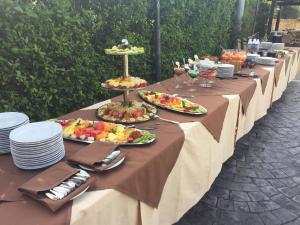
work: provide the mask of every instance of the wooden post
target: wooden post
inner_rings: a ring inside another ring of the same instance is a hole
[[[269,14],[268,24],[267,31],[267,36],[269,36],[271,32],[272,27],[272,23],[274,11],[276,4],[276,0],[272,0],[271,6]]]
[[[279,30],[279,26],[281,17],[281,7],[280,5],[279,10],[277,16],[275,28],[276,32],[277,31]]]
[[[258,0],[257,0],[256,5],[254,18],[252,30],[252,34],[256,33],[255,32],[256,24],[257,14],[259,10],[259,5],[260,1]]]
[[[156,32],[155,49],[155,69],[156,75],[155,77],[156,81],[160,81],[161,79],[161,44],[160,27],[160,0],[156,0]]]

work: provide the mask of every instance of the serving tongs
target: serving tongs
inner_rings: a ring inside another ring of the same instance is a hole
[[[247,77],[254,78],[258,78],[257,74],[255,74],[257,73],[253,71],[249,73],[237,72],[235,72],[234,75],[240,77]]]

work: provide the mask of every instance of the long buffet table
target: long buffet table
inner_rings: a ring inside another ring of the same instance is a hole
[[[212,132],[209,119],[193,122],[185,121],[179,125],[184,134],[184,141],[175,164],[169,174],[163,187],[158,206],[154,207],[143,201],[111,188],[102,190],[98,189],[87,192],[79,198],[74,200],[72,205],[54,214],[43,209],[28,210],[27,204],[33,204],[27,201],[2,201],[0,192],[0,217],[2,221],[6,221],[5,225],[18,225],[17,221],[22,221],[22,224],[79,224],[90,224],[139,225],[172,224],[179,220],[183,215],[187,211],[200,200],[210,187],[222,168],[222,164],[233,154],[236,141],[250,131],[255,121],[266,115],[273,102],[279,99],[290,81],[294,79],[300,67],[300,49],[295,48],[295,52],[291,53],[275,66],[256,66],[259,77],[252,82],[245,81],[244,86],[235,93],[229,83],[227,92],[223,96],[228,102],[227,109],[223,121],[223,125],[219,134]],[[81,110],[82,113],[95,109],[111,100],[109,100],[88,107]],[[16,220],[14,214],[17,210],[22,216],[22,220]],[[211,94],[209,92],[200,98],[209,98]],[[1,163],[0,165],[0,176],[1,174]],[[246,89],[250,90],[245,94]]]

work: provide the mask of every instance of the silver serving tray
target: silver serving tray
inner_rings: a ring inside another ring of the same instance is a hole
[[[129,91],[140,90],[146,88],[146,85],[145,87],[131,88],[124,88],[110,87],[105,84],[107,83],[101,83],[101,86],[104,88],[106,88],[110,90],[119,91]]]
[[[165,109],[176,112],[185,114],[194,115],[203,115],[207,114],[208,110],[204,107],[196,103],[194,103],[184,98],[183,98],[176,96],[178,98],[182,100],[184,100],[190,103],[196,104],[200,106],[203,109],[207,111],[205,112],[186,112],[178,110],[168,107],[167,107],[163,105],[152,102],[146,99],[139,93],[138,93],[141,98],[145,101],[151,104],[159,107]],[[173,95],[168,95],[171,96]]]
[[[157,139],[155,138],[152,139],[147,142],[143,143],[116,143],[105,141],[98,141],[101,142],[106,143],[110,143],[117,144],[123,146],[127,146],[144,145],[149,144],[155,141]],[[79,139],[76,139],[68,137],[63,136],[64,139],[67,140],[83,143],[91,144],[95,142],[97,140],[91,141]],[[142,131],[141,129],[134,128],[135,130]],[[59,123],[59,120],[56,120],[57,123]],[[62,120],[65,121],[69,121],[67,120]]]
[[[152,143],[157,139],[155,138],[152,139],[147,142],[143,143],[117,143],[105,141],[100,141],[98,142],[106,143],[117,144],[121,146],[131,146],[142,145],[146,145]],[[66,140],[67,140],[83,143],[91,144],[95,142],[96,141],[90,141],[86,140],[76,139],[65,137],[63,138]],[[140,129],[135,129],[138,130]]]
[[[153,112],[154,115],[150,116],[149,114],[149,118],[146,118],[142,120],[130,121],[126,122],[128,121],[123,122],[125,121],[112,120],[106,119],[101,116],[100,116],[98,112],[101,107],[105,107],[107,105],[111,103],[107,103],[107,104],[100,106],[96,111],[96,116],[100,118],[102,120],[108,122],[120,124],[127,124],[127,125],[131,124],[135,124],[145,122],[151,120],[153,117],[155,115],[159,112],[157,110],[154,106],[155,112]],[[149,105],[152,107],[154,107],[151,104]],[[148,103],[143,103],[146,104]]]

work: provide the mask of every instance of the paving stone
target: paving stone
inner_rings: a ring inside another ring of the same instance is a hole
[[[207,203],[207,204],[212,206],[215,207],[216,207],[218,199],[216,196],[212,195],[206,194],[202,199],[203,202]]]
[[[280,208],[281,209],[277,209],[273,211],[272,210],[273,215],[275,215],[280,223],[282,224],[292,221],[296,218],[297,218],[297,215],[294,214],[286,209]]]
[[[272,186],[263,186],[265,187],[260,187],[260,190],[268,196],[269,196],[269,197],[280,193],[277,189]]]
[[[233,201],[220,198],[218,200],[217,206],[219,209],[228,210],[234,210],[234,206]]]
[[[271,201],[260,201],[259,204],[264,208],[265,208],[266,211],[269,211],[274,210],[280,208],[280,205],[276,203],[275,202],[270,200]]]
[[[291,178],[282,178],[284,179],[280,179],[280,182],[284,184],[289,187],[293,187],[297,185],[297,183]]]
[[[237,176],[234,178],[234,182],[245,183],[252,183],[252,179],[248,177]]]
[[[248,206],[249,206],[251,212],[256,213],[264,212],[265,210],[265,209],[262,205],[257,202],[248,202]]]
[[[250,197],[248,196],[247,192],[239,191],[231,191],[230,195],[230,199],[236,201],[251,201]]]
[[[297,218],[297,219],[291,222],[284,224],[287,225],[299,225],[300,223],[300,218]]]
[[[208,193],[209,195],[219,197],[217,198],[229,199],[229,190],[224,188],[219,187],[215,185],[215,187],[214,185]]]
[[[259,215],[265,225],[278,225],[282,224],[280,222],[275,215],[274,215],[270,212],[263,212],[265,213],[260,213]]]
[[[250,192],[248,193],[252,201],[258,201],[269,200],[269,197],[264,194],[265,193],[259,192]]]
[[[235,211],[241,211],[248,212],[250,211],[248,206],[247,202],[243,201],[243,202],[238,201],[234,201],[234,207]]]
[[[300,194],[300,185],[290,188],[289,187],[283,188],[278,189],[285,195],[289,197],[292,197],[296,195]]]
[[[287,186],[278,179],[269,179],[268,181],[273,187],[278,188],[286,187]]]
[[[271,184],[267,181],[268,180],[257,178],[253,178],[254,183],[258,186],[260,187],[263,186],[267,186]]]
[[[293,197],[293,200],[296,202],[300,203],[300,195],[297,195]]]

